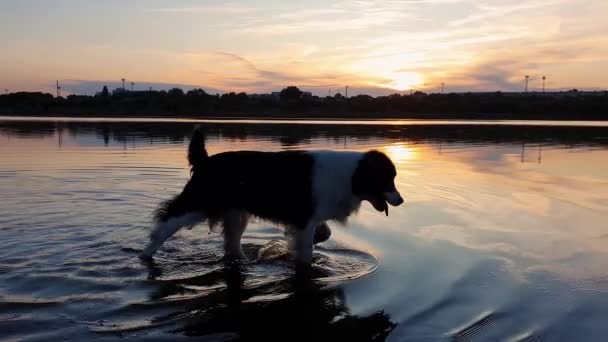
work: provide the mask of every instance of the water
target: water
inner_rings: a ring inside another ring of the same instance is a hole
[[[316,249],[313,279],[298,279],[283,252],[282,230],[263,222],[252,223],[244,236],[248,265],[227,265],[221,261],[221,237],[202,226],[180,232],[164,246],[151,267],[140,263],[136,256],[146,242],[151,212],[159,201],[179,191],[189,175],[184,153],[193,124],[189,121],[155,120],[91,120],[84,122],[50,119],[0,119],[0,326],[0,340],[65,340],[145,338],[150,340],[295,339],[340,340],[523,340],[603,340],[608,334],[608,254],[608,127],[601,123],[511,125],[403,122],[287,124],[280,122],[206,122],[209,153],[241,149],[272,150],[295,149],[384,150],[394,159],[398,169],[397,185],[407,201],[403,206],[391,209],[390,216],[375,212],[367,202],[346,228],[333,227],[332,239]]]

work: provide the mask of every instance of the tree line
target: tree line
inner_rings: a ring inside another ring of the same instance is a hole
[[[268,118],[338,118],[361,119],[388,118],[482,119],[553,119],[608,120],[608,92],[580,92],[575,90],[558,93],[505,93],[501,92],[430,94],[420,92],[406,95],[398,94],[374,97],[367,95],[358,95],[347,98],[338,93],[333,96],[320,97],[303,92],[295,86],[289,86],[275,94],[252,94],[240,93],[210,94],[201,89],[193,89],[185,92],[178,87],[165,91],[130,91],[120,88],[112,92],[105,87],[94,96],[70,95],[64,98],[41,92],[22,92],[0,95],[0,115],[58,115],[81,116],[145,116],[214,117],[234,118],[239,117]]]

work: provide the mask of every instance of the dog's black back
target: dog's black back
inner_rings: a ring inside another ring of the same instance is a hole
[[[291,151],[275,152],[239,151],[220,153],[207,158],[201,165],[194,170],[192,177],[187,187],[193,190],[193,201],[199,205],[198,209],[203,211],[209,216],[210,220],[221,217],[226,208],[241,210],[245,211],[260,218],[301,227],[306,224],[307,219],[312,215],[313,208],[313,200],[311,190],[313,157],[303,152]]]

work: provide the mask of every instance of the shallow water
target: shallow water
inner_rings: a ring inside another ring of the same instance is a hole
[[[263,222],[252,223],[243,238],[249,263],[229,266],[221,260],[221,236],[201,226],[182,231],[166,243],[152,266],[140,263],[136,256],[146,242],[151,212],[159,201],[179,191],[189,175],[184,153],[194,122],[150,121],[4,120],[0,121],[0,340],[64,340],[146,338],[151,340],[230,339],[238,338],[344,340],[565,340],[603,340],[608,334],[608,226],[608,127],[586,123],[577,126],[509,125],[401,122],[362,124],[315,123],[205,122],[210,153],[241,149],[273,150],[292,149],[385,150],[398,166],[397,184],[407,203],[392,209],[388,218],[366,204],[344,229],[332,224],[333,238],[316,249],[313,279],[297,279],[283,252],[282,230]]]

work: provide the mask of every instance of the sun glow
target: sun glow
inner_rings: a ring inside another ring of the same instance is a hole
[[[391,75],[390,77],[393,81],[387,84],[388,87],[401,91],[414,88],[418,86],[423,84],[423,78],[421,74],[414,72],[399,72]]]
[[[388,145],[384,149],[389,156],[394,162],[399,163],[410,160],[415,159],[417,154],[416,150],[402,143],[396,143],[398,144]]]

